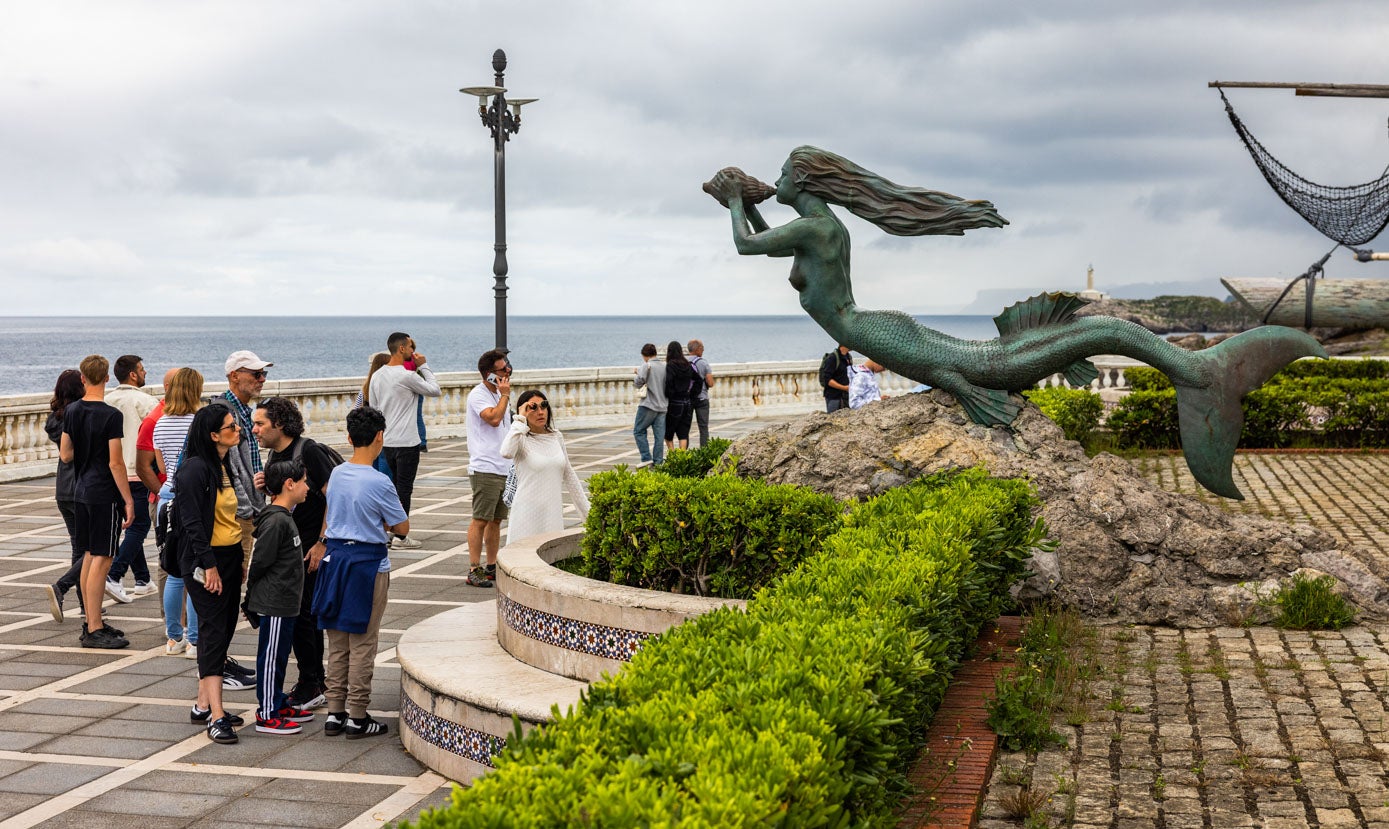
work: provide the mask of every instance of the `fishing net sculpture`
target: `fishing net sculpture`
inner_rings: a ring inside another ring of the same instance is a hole
[[[1336,187],[1315,183],[1297,174],[1276,158],[1253,135],[1237,114],[1224,92],[1219,90],[1230,121],[1264,178],[1283,201],[1322,234],[1341,245],[1351,247],[1365,244],[1381,233],[1389,222],[1389,167],[1376,179],[1359,185]]]

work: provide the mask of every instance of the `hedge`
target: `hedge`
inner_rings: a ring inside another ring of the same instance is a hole
[[[1004,603],[1032,548],[1044,542],[1042,524],[1030,517],[1037,500],[1023,481],[994,481],[974,471],[938,476],[895,490],[857,508],[819,553],[752,600],[745,613],[725,608],[703,616],[650,641],[619,676],[594,683],[577,708],[523,737],[515,735],[497,759],[497,768],[467,789],[455,789],[451,805],[421,815],[419,827],[679,826],[684,827],[772,826],[795,827],[892,826],[906,785],[905,770],[916,754],[952,670],[984,622]]]
[[[653,469],[674,477],[688,477],[693,478],[704,477],[713,468],[727,448],[732,444],[729,440],[721,438],[712,438],[703,447],[689,449],[674,449],[667,454],[663,463]]]
[[[591,505],[581,549],[582,563],[570,571],[593,578],[643,588],[733,598],[747,598],[774,577],[789,570],[820,548],[821,541],[839,528],[842,509],[833,498],[802,487],[776,485],[726,474],[693,479],[620,468],[595,475],[588,481]]]
[[[1071,389],[1058,387],[1023,391],[1023,395],[1039,407],[1043,414],[1060,426],[1068,440],[1085,441],[1098,426],[1103,410],[1103,403],[1098,395],[1086,389]]]

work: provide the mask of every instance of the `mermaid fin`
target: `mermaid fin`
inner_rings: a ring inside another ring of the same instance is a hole
[[[1300,330],[1278,326],[1263,326],[1237,335],[1210,348],[1194,353],[1204,373],[1214,381],[1205,388],[1176,385],[1180,436],[1187,464],[1195,479],[1209,491],[1227,498],[1244,500],[1233,479],[1232,464],[1244,418],[1241,402],[1247,393],[1259,387],[1286,365],[1299,358],[1309,356],[1327,357],[1326,353],[1316,339]]]
[[[941,382],[937,385],[954,395],[972,421],[985,426],[1009,426],[1021,411],[1021,407],[1011,399],[1007,392],[973,385],[961,377],[951,382]]]
[[[1090,302],[1072,293],[1062,292],[1040,294],[1007,307],[993,319],[1002,337],[1014,333],[1051,324],[1067,322],[1075,317],[1075,311]]]
[[[1099,378],[1099,372],[1091,361],[1087,359],[1080,359],[1068,366],[1061,372],[1067,383],[1074,387],[1083,389],[1089,387],[1091,383]]]

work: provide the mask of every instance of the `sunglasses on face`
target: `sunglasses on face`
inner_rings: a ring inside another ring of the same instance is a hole
[[[240,430],[240,424],[236,422],[232,422],[219,428],[218,432],[230,430]]]
[[[254,371],[247,369],[238,369],[239,372],[243,372],[258,380],[264,380],[267,376],[267,372],[264,370],[258,370]]]

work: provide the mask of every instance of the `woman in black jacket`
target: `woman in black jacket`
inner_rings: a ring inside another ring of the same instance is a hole
[[[668,401],[668,407],[666,421],[665,442],[668,451],[675,448],[675,441],[679,439],[679,448],[688,448],[689,433],[693,411],[693,402],[703,388],[703,379],[686,358],[679,341],[671,341],[667,348],[665,390]]]
[[[173,574],[182,577],[198,615],[199,645],[198,657],[199,681],[197,699],[189,715],[194,723],[207,723],[208,738],[220,743],[237,743],[236,727],[244,723],[241,717],[225,713],[222,703],[223,669],[239,612],[243,554],[240,527],[235,516],[237,500],[230,478],[229,451],[240,442],[239,424],[229,409],[220,404],[210,404],[197,412],[189,429],[184,458],[176,473],[174,506],[181,535],[179,542],[179,573]]]
[[[79,583],[82,565],[85,555],[76,542],[75,533],[75,474],[72,463],[65,463],[60,460],[57,467],[56,488],[56,501],[66,527],[72,548],[71,566],[54,584],[45,586],[51,612],[55,621],[63,621],[63,602],[66,592]],[[68,368],[59,375],[50,404],[50,411],[45,426],[46,433],[55,444],[59,444],[63,428],[63,417],[67,405],[83,397],[85,390],[82,384],[80,371]],[[77,593],[79,606],[82,601],[80,589]]]

